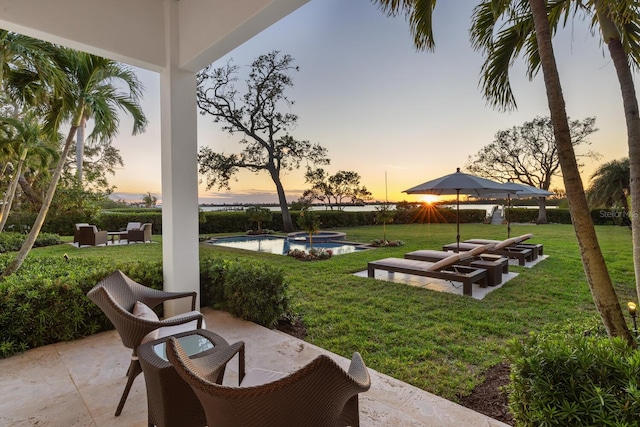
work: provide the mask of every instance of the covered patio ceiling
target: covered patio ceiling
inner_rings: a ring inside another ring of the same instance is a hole
[[[197,161],[197,134],[196,73],[304,4],[309,0],[50,0],[0,0],[0,28],[87,52],[160,73],[161,115],[163,262],[165,289],[173,291],[199,291]],[[168,315],[183,311],[189,307],[168,305],[165,309]]]

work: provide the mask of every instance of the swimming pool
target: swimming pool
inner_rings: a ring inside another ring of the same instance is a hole
[[[308,252],[310,248],[308,242],[295,241],[291,241],[286,238],[275,236],[237,236],[233,237],[218,238],[207,241],[208,244],[235,248],[240,249],[284,255],[290,250],[298,249]],[[367,249],[364,245],[344,242],[320,242],[312,244],[314,248],[330,249],[334,255],[340,255],[350,253],[361,250]]]

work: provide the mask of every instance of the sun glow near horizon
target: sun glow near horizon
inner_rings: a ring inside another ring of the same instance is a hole
[[[429,194],[425,194],[420,196],[420,200],[425,203],[430,205],[436,202],[440,201],[440,197],[436,195]]]

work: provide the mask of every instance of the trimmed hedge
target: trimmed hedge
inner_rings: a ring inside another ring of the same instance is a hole
[[[96,225],[103,230],[115,231],[125,227],[130,222],[152,223],[152,234],[162,234],[162,216],[161,209],[124,209],[120,210],[105,211],[96,218],[59,218],[54,222],[45,222],[42,232],[67,236],[73,234],[74,224],[80,222],[88,222]],[[245,212],[208,211],[200,213],[199,234],[236,233],[244,233],[253,228],[255,224],[251,222]],[[411,206],[394,210],[394,220],[388,223],[402,224],[417,223],[456,223],[456,209],[431,207],[424,208]],[[345,211],[317,210],[322,229],[343,228],[376,224],[376,211],[361,211],[357,212]],[[590,212],[595,225],[629,225],[629,217],[625,212],[603,209],[595,209]],[[538,216],[538,209],[510,208],[510,222],[535,223]],[[486,211],[482,209],[463,209],[459,211],[460,223],[483,223],[487,218]],[[7,229],[26,232],[35,219],[35,215],[10,216]],[[547,209],[547,219],[549,223],[571,224],[571,217],[568,209]],[[268,228],[278,231],[284,231],[281,211],[274,211]],[[300,211],[290,211],[295,224]]]
[[[13,251],[18,251],[21,247],[26,239],[26,234],[15,232],[2,232],[0,235],[0,253],[12,252]],[[57,234],[40,233],[36,239],[33,247],[41,247],[60,244],[61,242],[60,238]]]
[[[28,259],[19,271],[0,282],[0,358],[43,345],[72,340],[114,328],[112,324],[97,306],[86,297],[86,293],[102,279],[118,268],[137,282],[155,289],[162,289],[163,283],[162,263],[114,263],[105,258],[99,263],[89,259],[73,258],[69,260],[48,257],[41,259]],[[211,306],[224,309],[245,319],[270,327],[279,319],[289,315],[288,285],[281,270],[268,265],[252,264],[235,261],[209,259],[202,262],[200,288],[201,306]],[[0,269],[5,270],[13,255],[0,255]]]

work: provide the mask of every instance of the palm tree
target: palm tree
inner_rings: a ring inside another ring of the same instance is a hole
[[[486,0],[493,7],[484,14],[474,16],[474,27],[481,21],[491,26],[491,32],[485,32],[484,45],[489,53],[498,54],[491,38],[494,24],[501,18],[518,31],[513,32],[521,38],[512,42],[521,47],[529,40],[527,53],[538,59],[542,67],[547,95],[566,192],[584,267],[595,305],[610,336],[621,336],[631,345],[636,345],[628,329],[600,248],[588,207],[573,147],[565,105],[551,41],[552,29],[550,23],[555,21],[553,1],[547,10],[546,0]],[[433,48],[433,36],[431,32],[431,24],[435,0],[373,0],[381,5],[389,14],[396,14],[402,11],[409,17],[412,32],[418,48]],[[485,87],[485,96],[488,89],[492,99],[498,100],[496,105],[500,105],[512,98],[511,94],[505,91],[504,86],[493,84],[489,88]],[[507,74],[498,77],[497,82],[508,81],[508,67],[511,63],[508,57],[504,70]],[[532,43],[530,27],[526,28],[527,24],[533,23],[536,44]],[[490,70],[484,69],[482,73],[487,74]]]
[[[598,26],[604,42],[607,46],[615,68],[622,95],[627,131],[630,165],[630,193],[637,196],[632,198],[632,212],[640,212],[640,116],[631,67],[638,69],[640,62],[640,14],[636,5],[630,2],[620,1],[614,2],[602,0],[554,0],[547,3],[548,16],[552,33],[561,23],[566,24],[570,15],[574,16],[579,12],[592,16],[592,27]],[[472,30],[472,42],[477,50],[483,50],[488,54],[483,67],[483,86],[486,98],[495,106],[508,108],[516,106],[509,83],[508,70],[512,61],[523,49],[527,52],[528,70],[529,78],[538,72],[540,65],[532,16],[522,16],[517,25],[501,29],[494,41],[493,34],[497,19],[501,15],[509,8],[509,1],[503,1],[501,4],[491,0],[485,0],[475,9]],[[632,225],[636,287],[638,296],[640,300],[640,222],[636,221]]]
[[[6,277],[19,269],[33,246],[45,219],[77,130],[85,116],[93,116],[95,121],[94,128],[89,138],[97,140],[113,138],[117,133],[119,123],[118,110],[125,111],[133,117],[133,135],[145,130],[146,119],[138,103],[142,89],[135,75],[130,70],[111,60],[93,55],[64,48],[59,48],[53,57],[55,62],[65,74],[68,84],[63,85],[63,90],[56,92],[47,114],[45,131],[56,132],[61,124],[69,120],[71,124],[58,163],[53,173],[39,213],[24,243],[15,258],[9,264],[0,278]],[[122,93],[116,86],[117,81],[128,87],[129,93]]]
[[[551,117],[554,124],[554,131],[571,215],[586,275],[596,307],[610,336],[623,337],[632,347],[636,344],[628,329],[605,262],[599,244],[588,206],[570,135],[569,124],[551,39],[551,29],[545,0],[529,0],[530,12],[533,18],[539,58],[543,73]],[[519,5],[519,11],[526,10],[526,3],[522,0]]]
[[[34,107],[40,110],[47,105],[47,97],[51,95],[51,89],[63,90],[66,81],[63,77],[61,69],[55,65],[51,58],[56,49],[55,45],[26,36],[0,29],[0,88],[2,89],[3,101],[10,102],[13,106],[15,118],[20,114],[22,106]],[[55,86],[51,85],[55,82]]]
[[[592,183],[588,191],[587,196],[591,206],[608,208],[611,207],[622,207],[627,214],[628,212],[628,196],[630,193],[630,166],[629,157],[621,160],[614,160],[601,165],[591,176]]]
[[[17,120],[13,118],[0,118],[0,123],[7,125],[13,128],[15,132],[5,133],[6,139],[13,147],[13,151],[17,157],[17,162],[13,172],[13,176],[7,190],[4,202],[0,211],[0,232],[3,230],[10,212],[20,177],[26,164],[33,160],[39,160],[41,168],[47,168],[51,160],[57,160],[57,141],[51,139],[48,135],[43,132],[41,124],[37,116],[34,112],[27,113],[23,120]]]

